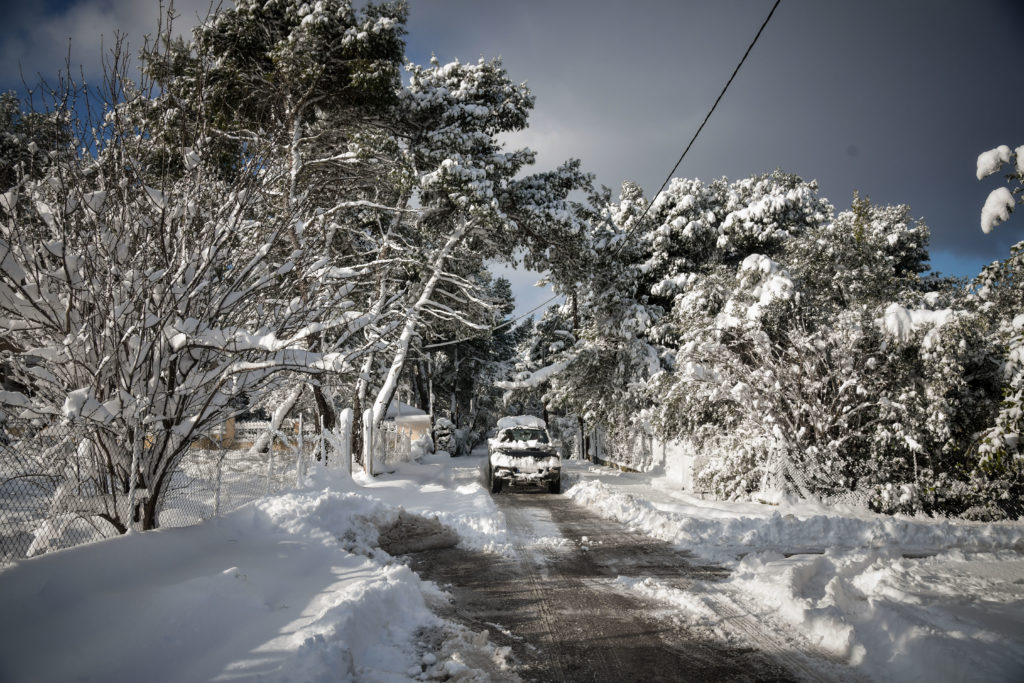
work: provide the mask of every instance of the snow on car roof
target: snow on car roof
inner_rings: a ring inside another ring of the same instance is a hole
[[[546,424],[544,420],[538,417],[525,415],[527,416],[511,416],[500,418],[497,422],[497,429],[500,430],[515,427],[525,427],[541,429],[546,429]]]

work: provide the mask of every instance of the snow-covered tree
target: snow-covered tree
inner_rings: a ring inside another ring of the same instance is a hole
[[[996,488],[1005,504],[1016,517],[1024,513],[1019,502],[1024,482],[1024,389],[1024,257],[1024,241],[1012,246],[1009,258],[986,267],[974,282],[974,292],[979,308],[990,321],[995,331],[992,338],[1005,350],[1002,365],[1003,399],[994,422],[984,431],[978,450],[981,455],[982,485]],[[1001,170],[1005,164],[1016,162],[1007,176],[1010,187],[997,187],[989,195],[982,210],[981,227],[986,233],[1007,219],[1024,195],[1024,146],[1012,150],[1005,144],[980,154],[977,161],[977,176],[980,180]]]
[[[266,156],[252,144],[230,179],[206,159],[207,121],[196,119],[189,143],[178,150],[182,163],[173,168],[151,164],[149,123],[170,117],[138,115],[145,108],[174,112],[169,99],[146,97],[145,82],[137,89],[124,75],[129,66],[118,58],[118,69],[108,74],[100,121],[76,120],[76,111],[66,111],[68,143],[53,152],[43,177],[19,173],[16,184],[3,193],[0,239],[0,314],[4,336],[14,342],[14,374],[26,391],[3,394],[3,402],[43,424],[57,420],[75,427],[83,437],[81,443],[52,464],[68,481],[53,501],[54,512],[104,519],[119,533],[138,523],[142,529],[155,528],[163,499],[182,455],[194,439],[238,411],[236,397],[256,392],[281,370],[318,371],[333,365],[330,357],[309,354],[309,338],[330,323],[299,299],[269,299],[266,294],[286,289],[299,256],[281,247],[288,225],[270,212],[263,182]],[[339,313],[334,324],[346,325],[349,314]]]
[[[709,452],[729,444],[743,457],[716,457],[701,479],[724,495],[748,495],[761,488],[792,489],[806,496],[841,496],[855,490],[859,499],[886,510],[963,512],[971,503],[969,473],[979,462],[972,452],[974,436],[994,410],[995,352],[986,335],[987,322],[968,309],[953,282],[920,277],[927,268],[928,227],[911,219],[907,206],[879,207],[855,196],[852,209],[837,216],[811,183],[777,172],[731,183],[675,180],[646,213],[645,223],[628,230],[635,238],[612,249],[618,260],[603,267],[587,306],[592,328],[575,348],[572,362],[558,377],[575,397],[592,396],[590,406],[601,405],[601,389],[608,398],[606,412],[593,411],[611,426],[648,414],[663,438],[684,438]],[[626,186],[618,204],[609,211],[610,224],[623,225],[644,213],[645,204],[637,188]]]
[[[366,334],[354,337],[355,325],[342,330],[325,328],[311,342],[314,348],[356,357],[372,352],[380,342],[378,328],[364,329],[380,316],[389,294],[380,290],[381,275],[369,268],[388,247],[386,236],[408,199],[396,188],[411,181],[402,178],[390,112],[396,102],[402,57],[405,10],[401,5],[372,5],[356,12],[348,2],[332,0],[310,3],[287,0],[282,2],[239,2],[215,12],[195,30],[191,43],[167,41],[163,51],[149,54],[148,69],[185,112],[205,111],[224,146],[232,144],[244,156],[252,144],[266,150],[263,189],[277,198],[270,210],[285,222],[289,251],[304,254],[309,265],[298,268],[297,292],[305,304],[323,311],[353,306],[364,313],[357,324]],[[334,422],[334,401],[325,387],[346,380],[326,373],[308,380],[322,423],[329,428]],[[302,391],[301,383],[279,399],[286,405],[295,403]],[[314,292],[326,298],[313,302]],[[287,411],[273,411],[282,419]]]
[[[981,153],[978,157],[976,167],[976,176],[979,181],[998,172],[1007,164],[1013,164],[1010,172],[1006,177],[1012,187],[1001,186],[991,191],[984,204],[981,213],[981,229],[988,234],[999,224],[1007,221],[1018,202],[1024,201],[1024,145],[1013,149],[1005,144]]]
[[[535,157],[529,150],[505,151],[497,136],[524,127],[534,100],[526,86],[510,82],[499,61],[409,66],[409,85],[403,86],[398,76],[402,58],[405,9],[401,4],[370,5],[358,10],[343,0],[314,3],[286,0],[279,2],[241,2],[214,14],[197,29],[192,43],[168,42],[162,59],[150,59],[151,70],[174,98],[207,109],[222,140],[268,147],[263,189],[279,199],[272,211],[285,222],[292,252],[302,254],[308,267],[297,262],[296,282],[301,300],[318,311],[349,304],[363,313],[357,335],[352,328],[320,333],[313,348],[361,359],[350,377],[319,376],[306,379],[322,411],[329,419],[330,393],[352,400],[358,413],[372,403],[374,423],[381,422],[411,357],[430,325],[443,321],[483,333],[490,325],[486,291],[473,277],[487,258],[509,258],[521,246],[530,254],[542,254],[553,229],[577,230],[567,195],[588,181],[575,162],[545,174],[517,178]],[[342,289],[336,300],[311,301],[312,291],[328,295]],[[281,399],[293,404],[300,389]]]
[[[480,61],[475,64],[450,63],[411,67],[410,85],[399,98],[412,132],[408,147],[417,173],[418,214],[416,220],[421,275],[409,286],[392,358],[373,407],[375,421],[379,421],[396,387],[414,337],[420,334],[427,317],[450,316],[471,329],[481,327],[436,296],[441,293],[453,294],[440,284],[456,285],[458,299],[484,301],[481,291],[469,280],[452,276],[452,264],[486,258],[511,259],[517,248],[539,249],[525,237],[539,232],[553,216],[575,227],[568,197],[574,189],[585,186],[589,178],[580,171],[578,162],[570,162],[549,173],[517,177],[535,158],[531,150],[504,151],[498,135],[524,127],[534,99],[525,86],[510,82],[499,61]]]
[[[13,91],[0,93],[0,188],[12,188],[20,178],[39,178],[46,170],[50,164],[49,153],[65,146],[68,142],[68,122],[59,111],[43,112],[23,111],[20,100]]]

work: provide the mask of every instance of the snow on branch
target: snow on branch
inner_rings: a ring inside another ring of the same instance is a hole
[[[1011,191],[1003,186],[992,191],[987,198],[981,212],[981,227],[984,233],[988,234],[998,225],[1008,220],[1016,203]]]
[[[1000,145],[1000,146],[982,153],[978,157],[977,161],[976,176],[978,180],[982,179],[997,172],[1004,164],[1010,162],[1011,150],[1007,145]]]
[[[495,382],[495,386],[503,390],[534,389],[540,386],[546,382],[551,378],[564,370],[569,364],[569,360],[563,360],[551,364],[535,371],[523,378],[512,381],[501,381]]]

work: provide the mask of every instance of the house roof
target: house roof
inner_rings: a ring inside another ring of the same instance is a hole
[[[428,416],[424,410],[417,408],[393,399],[386,412],[385,419],[394,419],[398,417],[417,416]]]

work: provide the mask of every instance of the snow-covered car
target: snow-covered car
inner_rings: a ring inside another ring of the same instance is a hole
[[[561,464],[558,443],[552,440],[542,419],[532,416],[503,417],[498,421],[496,435],[488,441],[488,476],[491,493],[498,493],[504,485],[519,485],[526,484],[544,486],[550,493],[559,493],[561,489]]]

